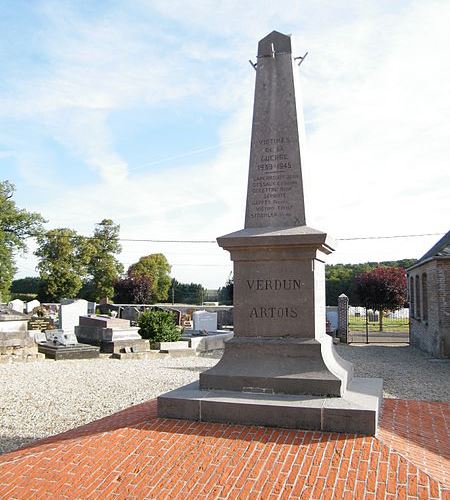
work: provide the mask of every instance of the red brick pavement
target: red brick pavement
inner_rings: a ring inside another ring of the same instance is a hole
[[[386,400],[378,438],[349,434],[327,433],[220,424],[213,424],[156,418],[156,401],[153,400],[51,438],[39,441],[26,448],[0,456],[0,498],[265,498],[321,498],[325,499],[352,498],[380,499],[385,498],[450,498],[444,460],[448,460],[448,435],[443,424],[448,423],[449,406],[445,404],[410,401]]]

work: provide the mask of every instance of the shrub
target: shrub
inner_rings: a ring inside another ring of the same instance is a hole
[[[168,311],[156,310],[150,310],[142,313],[138,320],[138,324],[140,328],[139,332],[142,337],[150,340],[151,343],[177,341],[180,339],[181,333],[176,324],[172,313]]]

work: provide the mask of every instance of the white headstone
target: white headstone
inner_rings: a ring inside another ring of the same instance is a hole
[[[213,313],[209,312],[202,310],[204,311],[197,311],[193,312],[193,324],[194,330],[205,330],[208,332],[217,330],[217,312]]]
[[[74,332],[74,328],[79,325],[79,317],[84,316],[88,314],[88,301],[82,299],[77,300],[66,300],[61,302],[59,310],[59,328],[66,332]]]
[[[27,302],[26,307],[26,311],[27,313],[31,313],[33,310],[34,309],[40,306],[40,301],[39,301],[35,299],[36,300],[34,300]]]
[[[24,311],[24,303],[22,300],[18,299],[14,299],[8,303],[8,307],[13,310],[18,312],[23,313]]]

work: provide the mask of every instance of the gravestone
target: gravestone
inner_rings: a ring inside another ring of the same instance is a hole
[[[217,313],[213,313],[205,311],[194,311],[192,316],[193,318],[193,329],[197,331],[202,331],[211,332],[217,330]]]
[[[8,303],[8,308],[20,313],[24,313],[25,305],[23,301],[19,299],[14,299]]]
[[[326,431],[354,432],[373,434],[376,429],[383,382],[379,379],[353,379],[353,366],[336,355],[331,337],[325,334],[325,257],[333,251],[334,244],[327,234],[306,225],[303,191],[298,119],[294,80],[293,61],[290,37],[274,31],[259,42],[245,223],[245,229],[218,238],[218,245],[230,252],[234,267],[234,338],[226,342],[224,353],[217,365],[200,374],[200,381],[158,397],[158,415],[163,417],[311,429]]]
[[[27,314],[31,314],[35,308],[37,308],[41,306],[40,301],[39,301],[35,299],[26,303],[26,312]]]
[[[82,299],[72,300],[62,300],[59,309],[59,329],[63,330],[66,332],[73,332],[75,328],[79,322],[79,317],[88,314],[88,301]]]

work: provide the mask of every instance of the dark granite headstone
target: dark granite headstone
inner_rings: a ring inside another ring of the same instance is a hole
[[[337,356],[330,336],[325,334],[325,257],[333,251],[333,243],[327,234],[306,225],[302,180],[298,118],[290,37],[277,32],[273,32],[259,42],[245,225],[244,229],[218,238],[218,245],[230,252],[234,265],[234,338],[226,343],[223,357],[216,366],[200,374],[199,386],[192,386],[158,397],[159,416],[352,432],[375,433],[382,380],[352,379],[353,366]],[[280,416],[280,412],[286,413],[286,418]]]

